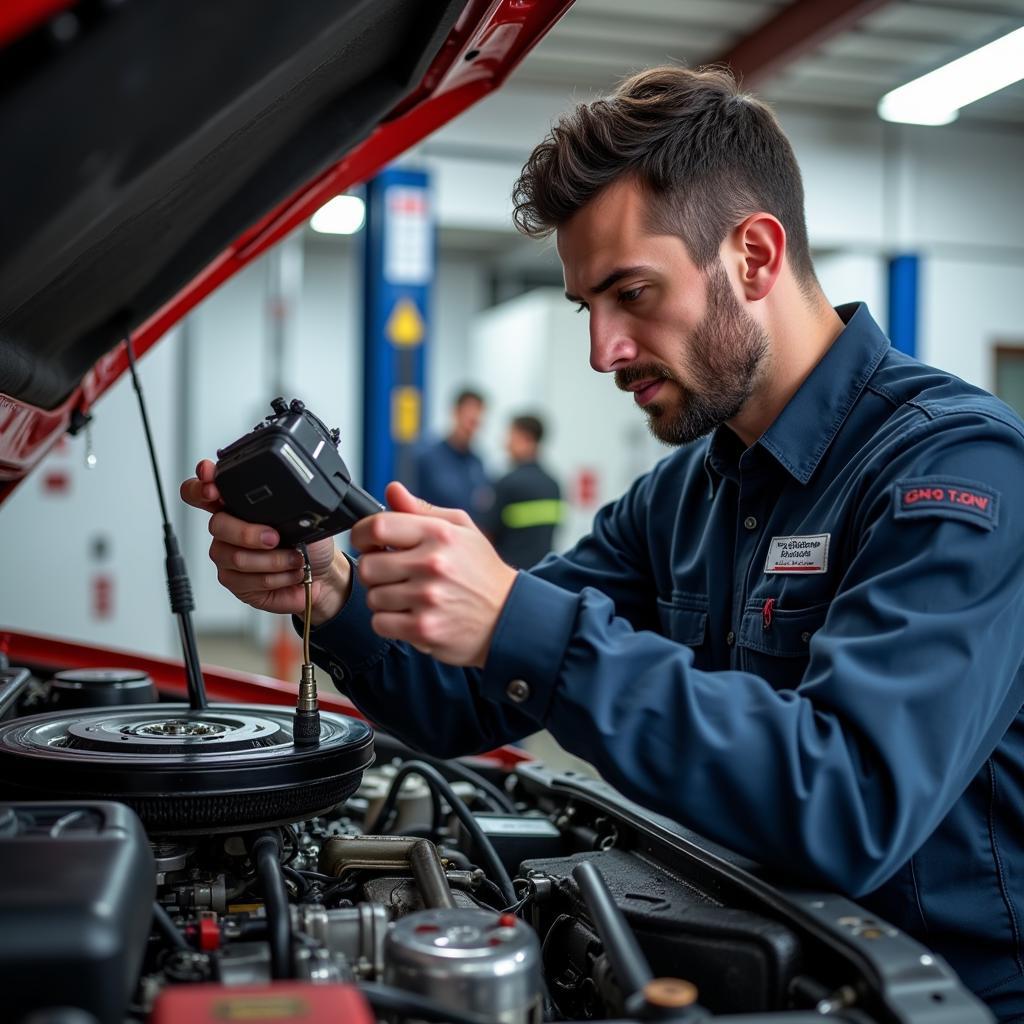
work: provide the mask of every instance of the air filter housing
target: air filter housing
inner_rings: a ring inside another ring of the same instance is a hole
[[[363,771],[373,760],[372,730],[363,722],[340,715],[321,712],[321,738],[317,747],[296,747],[292,738],[292,710],[274,706],[213,706],[196,712],[185,705],[159,705],[51,712],[0,724],[0,789],[15,799],[101,799],[123,801],[135,810],[150,835],[225,832],[283,824],[319,815],[347,799],[357,789]]]

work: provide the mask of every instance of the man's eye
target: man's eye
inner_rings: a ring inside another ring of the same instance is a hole
[[[577,306],[575,312],[580,313],[588,309],[588,305],[584,302],[580,302]]]
[[[638,287],[620,292],[619,297],[621,301],[629,303],[638,300],[646,289],[646,286],[638,286]]]

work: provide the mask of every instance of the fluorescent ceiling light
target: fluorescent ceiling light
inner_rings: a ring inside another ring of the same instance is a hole
[[[956,119],[960,108],[1010,85],[1024,77],[1024,28],[1021,28],[888,93],[878,103],[878,113],[884,120],[908,123],[936,125],[949,123]]]
[[[349,195],[340,195],[334,197],[313,214],[309,224],[314,230],[321,233],[350,235],[359,232],[365,221],[365,203],[360,197]]]

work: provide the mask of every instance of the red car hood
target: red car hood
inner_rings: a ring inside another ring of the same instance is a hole
[[[497,87],[571,4],[570,0],[313,0],[287,4],[274,0],[157,0],[119,5],[76,4],[65,0],[10,0],[0,8],[0,138],[15,140],[0,168],[0,502],[127,367],[121,339],[130,334],[140,355],[210,292],[298,225],[332,196],[358,182]]]

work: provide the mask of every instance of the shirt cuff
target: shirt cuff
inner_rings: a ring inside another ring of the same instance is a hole
[[[486,698],[500,703],[513,705],[542,724],[546,721],[566,650],[573,634],[580,600],[579,596],[528,573],[519,572],[497,623],[481,680],[481,693]]]

